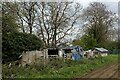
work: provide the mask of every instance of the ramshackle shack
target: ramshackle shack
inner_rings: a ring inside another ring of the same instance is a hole
[[[102,56],[107,56],[109,51],[107,49],[103,48],[95,48],[93,51],[95,57]]]
[[[65,61],[68,60],[77,60],[83,57],[83,51],[82,47],[78,46],[70,46],[66,47],[62,49],[64,54],[63,55]]]
[[[77,60],[81,58],[82,56],[83,58],[83,49],[81,47],[77,46],[67,46],[69,47],[59,48],[47,48],[40,51],[35,50],[37,51],[27,51],[22,53],[21,58],[22,56],[21,62],[22,60],[22,66],[25,66],[27,64],[34,64],[40,61],[40,62],[50,60],[54,58],[60,58],[64,60],[64,61],[69,60]]]
[[[60,48],[48,48],[47,50],[47,54],[46,52],[47,56],[46,54],[47,58],[55,57],[54,58],[56,57],[57,58],[62,58],[65,60],[63,61],[70,60],[77,60],[83,57],[84,54],[82,53],[84,52],[82,48],[83,47],[77,46],[66,46],[68,47]]]

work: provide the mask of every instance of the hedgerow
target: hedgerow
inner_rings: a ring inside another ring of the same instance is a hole
[[[19,56],[20,56],[23,51],[29,51],[36,50],[40,49],[43,45],[43,43],[39,38],[34,35],[25,33],[21,33],[17,32],[15,33],[4,33],[2,36],[2,56],[3,62],[7,62],[17,60]]]

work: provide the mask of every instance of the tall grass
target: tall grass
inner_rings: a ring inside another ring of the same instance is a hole
[[[70,61],[64,62],[60,59],[54,59],[47,64],[41,64],[43,63],[32,65],[34,66],[27,66],[26,68],[20,67],[13,65],[10,67],[7,66],[9,65],[3,65],[3,76],[4,78],[9,77],[24,78],[70,78],[77,77],[85,73],[92,71],[96,69],[112,63],[116,63],[118,60],[118,55],[108,55],[110,56],[102,57],[87,59],[82,59],[75,61]]]

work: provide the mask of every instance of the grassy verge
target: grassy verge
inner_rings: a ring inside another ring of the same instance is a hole
[[[3,76],[6,77],[10,77],[25,78],[72,78],[77,77],[84,74],[94,70],[98,68],[102,67],[106,65],[113,64],[111,63],[116,63],[118,60],[118,55],[108,55],[110,56],[96,58],[86,59],[81,59],[77,61],[69,61],[64,63],[60,61],[54,61],[50,64],[48,64],[41,66],[41,65],[33,67],[21,68],[23,67],[17,68],[19,67],[14,66],[11,68],[9,68],[5,66],[3,66]]]

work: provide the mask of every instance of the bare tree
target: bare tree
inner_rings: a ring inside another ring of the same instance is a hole
[[[77,3],[75,4],[76,3],[64,2],[59,3],[55,2],[47,2],[49,3],[41,2],[43,3],[38,3],[37,5],[38,7],[36,11],[37,12],[36,25],[37,35],[41,37],[42,38],[44,42],[46,47],[56,47],[57,43],[59,43],[67,34],[68,36],[68,33],[74,26],[76,22],[80,17],[80,14],[81,8],[80,4]]]
[[[25,28],[24,24],[27,23],[28,28],[29,26],[29,30],[30,34],[32,34],[33,26],[35,19],[35,8],[36,2],[23,2],[21,3],[16,3],[18,7],[17,8],[17,14],[19,18],[19,22],[21,22],[20,25],[21,23],[21,28],[23,32],[25,32]]]

